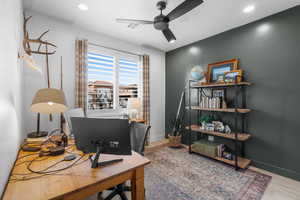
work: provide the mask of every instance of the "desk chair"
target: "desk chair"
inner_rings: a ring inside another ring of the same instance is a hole
[[[144,124],[135,122],[130,123],[130,133],[132,149],[133,150],[138,153],[142,155],[144,155],[144,150],[147,137],[150,131],[151,126],[148,126]],[[126,191],[132,191],[130,187],[125,185],[125,183],[122,183],[113,188],[111,188],[112,192],[105,198],[102,198],[102,192],[98,193],[98,200],[112,200],[115,196],[119,195],[120,196],[122,200],[128,200],[125,194]]]

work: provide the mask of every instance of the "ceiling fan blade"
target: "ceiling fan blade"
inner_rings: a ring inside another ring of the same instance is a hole
[[[167,16],[169,19],[171,21],[185,14],[198,6],[203,3],[203,0],[185,0],[183,3],[178,6],[167,15]]]
[[[170,43],[174,43],[176,41],[176,37],[175,36],[169,28],[163,30],[162,31],[164,35],[168,41]]]
[[[115,20],[119,23],[123,23],[136,24],[152,24],[155,22],[151,21],[143,20],[127,19],[122,19],[118,18]]]

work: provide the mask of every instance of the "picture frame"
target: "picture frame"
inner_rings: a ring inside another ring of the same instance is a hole
[[[218,82],[218,77],[223,74],[224,76],[225,74],[225,72],[229,72],[233,70],[238,70],[238,59],[230,59],[232,60],[228,60],[220,62],[213,63],[208,65],[208,69],[207,80],[208,83],[214,83]]]
[[[230,83],[235,82],[235,78],[237,77],[237,81],[239,84],[242,80],[243,74],[243,70],[233,70],[229,72],[225,72],[224,79],[224,80],[226,83]]]
[[[217,78],[216,82],[220,83],[224,83],[225,75],[226,74],[220,74],[216,76],[218,77]]]

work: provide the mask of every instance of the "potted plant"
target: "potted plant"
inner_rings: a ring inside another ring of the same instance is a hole
[[[171,119],[170,124],[172,128],[172,132],[168,135],[169,143],[169,147],[174,148],[178,148],[182,147],[181,142],[182,136],[182,132],[184,128],[183,121],[182,119],[178,119],[174,118],[175,119]]]

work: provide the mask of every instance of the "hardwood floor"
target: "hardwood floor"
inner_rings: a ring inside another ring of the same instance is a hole
[[[272,176],[272,179],[265,192],[263,196],[262,200],[300,200],[300,182],[295,180],[278,175],[264,170],[253,167],[249,168],[252,169],[258,172]]]
[[[153,142],[150,143],[150,145],[145,147],[145,153],[147,154],[148,152],[152,152],[158,149],[159,148],[166,147],[168,144],[168,140],[166,139],[162,140]]]
[[[272,176],[272,179],[265,192],[262,198],[262,200],[300,200],[300,182],[292,179],[288,178],[269,172],[265,170],[260,169],[253,167],[249,168],[258,172]],[[159,148],[161,148],[167,146],[167,140],[163,140],[161,141],[155,142],[150,144],[145,150],[146,154],[148,152],[154,151]],[[89,200],[95,200],[98,198],[93,197],[88,199]],[[130,200],[131,199],[130,197],[130,193],[126,193]],[[116,198],[113,200],[117,200],[120,198]]]

